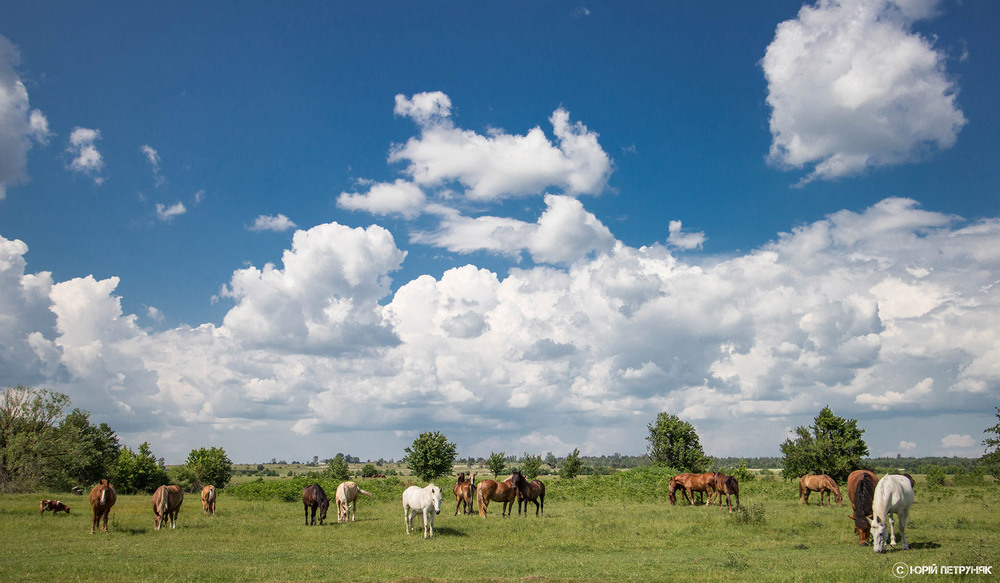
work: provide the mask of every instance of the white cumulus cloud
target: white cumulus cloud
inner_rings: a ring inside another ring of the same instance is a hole
[[[259,232],[265,231],[282,232],[296,228],[296,224],[283,214],[279,213],[278,215],[261,215],[256,218],[253,223],[247,227],[250,231]]]
[[[768,103],[772,109],[770,124],[773,139],[769,159],[772,163],[794,169],[811,168],[803,182],[819,179],[832,179],[862,172],[868,168],[916,161],[930,149],[947,149],[953,145],[966,120],[957,104],[957,87],[946,73],[944,52],[935,48],[933,41],[913,31],[914,22],[934,16],[936,1],[868,0],[819,0],[816,4],[803,6],[795,19],[781,23],[761,62],[768,84]]]
[[[20,55],[16,47],[5,37],[0,34],[0,200],[5,199],[7,186],[21,182],[27,179],[26,169],[28,152],[35,142],[45,144],[51,135],[45,115],[39,110],[30,108],[28,93],[16,70],[20,60]]]
[[[104,179],[97,175],[104,167],[103,158],[94,143],[101,137],[100,130],[77,127],[71,133],[67,150],[73,157],[70,163],[71,170],[93,177],[96,183],[100,184]]]

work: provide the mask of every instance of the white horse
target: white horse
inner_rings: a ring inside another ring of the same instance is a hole
[[[892,518],[888,515],[896,514],[901,540],[901,550],[909,549],[905,533],[905,526],[909,510],[914,500],[914,495],[910,479],[901,475],[889,474],[880,479],[875,489],[872,510],[871,534],[875,553],[881,553],[886,551],[886,539],[891,536],[890,545],[895,546],[896,542]],[[885,532],[888,525],[889,533]]]
[[[424,532],[425,539],[433,535],[434,514],[440,514],[440,506],[442,495],[440,488],[432,483],[422,489],[413,485],[404,491],[402,498],[404,513],[404,520],[407,534],[411,534],[413,517],[419,512],[423,512]]]

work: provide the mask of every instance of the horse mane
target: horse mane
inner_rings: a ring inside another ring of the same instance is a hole
[[[874,497],[875,483],[869,474],[864,474],[858,482],[855,492],[854,500],[855,516],[855,524],[857,528],[866,531],[870,529],[870,523],[868,516],[872,513],[872,509]]]

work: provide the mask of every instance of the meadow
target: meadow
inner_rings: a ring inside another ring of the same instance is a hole
[[[850,505],[825,507],[797,503],[797,484],[777,479],[757,480],[741,485],[742,512],[731,514],[717,507],[669,505],[663,475],[625,474],[549,480],[544,516],[500,518],[500,503],[491,503],[488,517],[454,515],[453,478],[436,482],[446,491],[431,540],[404,533],[400,494],[409,477],[357,481],[375,496],[358,500],[358,522],[338,524],[333,507],[324,526],[305,526],[302,503],[288,493],[302,488],[294,479],[249,482],[231,487],[219,495],[217,516],[203,516],[197,494],[186,495],[176,530],[154,531],[150,496],[120,496],[113,512],[109,534],[89,534],[91,517],[87,498],[43,493],[0,496],[0,581],[508,581],[893,581],[893,565],[925,566],[942,565],[987,566],[1000,573],[1000,489],[992,482],[974,486],[929,486],[917,475],[916,498],[907,532],[911,550],[875,555],[870,547],[859,547],[852,525]],[[39,499],[57,497],[71,506],[72,514],[38,516]],[[951,580],[948,576],[910,574],[909,579]],[[968,576],[966,580],[998,580],[995,576]]]

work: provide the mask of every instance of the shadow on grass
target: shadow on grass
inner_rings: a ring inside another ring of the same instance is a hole
[[[453,528],[447,527],[434,527],[434,536],[447,536],[466,537],[470,536],[464,531]]]
[[[910,543],[909,546],[911,550],[916,550],[937,549],[941,547],[941,544],[933,542],[917,542],[915,543]]]

